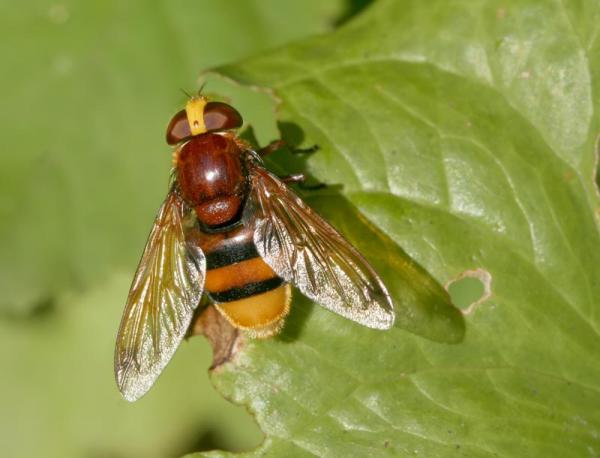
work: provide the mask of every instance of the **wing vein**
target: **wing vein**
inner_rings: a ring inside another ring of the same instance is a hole
[[[245,224],[254,225],[254,241],[260,255],[281,278],[294,284],[304,294],[330,310],[366,326],[385,330],[393,325],[394,313],[390,297],[385,287],[371,266],[336,230],[311,209],[281,181],[254,161],[249,162],[251,188],[243,218]]]
[[[187,246],[183,229],[184,205],[173,187],[158,213],[133,280],[117,339],[115,351],[115,375],[119,388],[126,399],[135,401],[148,390],[171,358],[184,336],[190,323],[194,310],[200,301],[204,285],[206,265],[204,256],[200,249],[190,250]]]

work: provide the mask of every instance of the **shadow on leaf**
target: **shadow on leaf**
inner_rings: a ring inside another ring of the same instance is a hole
[[[375,226],[342,195],[336,189],[328,188],[326,190],[315,192],[304,199],[331,223],[366,257],[381,277],[388,289],[394,303],[396,314],[395,326],[434,341],[449,343],[459,343],[464,339],[465,325],[463,316],[459,309],[452,304],[449,294],[424,268],[419,265],[399,246],[385,234]]]
[[[301,337],[307,321],[315,305],[312,301],[304,296],[298,291],[294,289],[291,309],[282,332],[275,339],[285,342],[292,342],[297,340]]]
[[[396,314],[395,326],[434,341],[448,343],[459,343],[464,339],[465,329],[464,317],[461,312],[452,302],[446,289],[389,237],[369,221],[342,193],[342,185],[327,185],[324,189],[309,191],[310,187],[323,184],[307,173],[309,154],[297,154],[298,148],[304,147],[305,135],[301,127],[293,122],[280,121],[278,126],[286,147],[265,158],[265,165],[273,172],[279,175],[303,173],[307,179],[304,186],[296,186],[298,192],[308,204],[339,230],[371,263],[386,285],[394,303]],[[308,312],[293,312],[285,329],[282,340],[290,341],[300,337]],[[250,127],[243,134],[244,138],[257,147],[253,131]],[[298,300],[298,292],[294,297],[294,304],[298,303],[302,308],[310,310],[307,299]]]

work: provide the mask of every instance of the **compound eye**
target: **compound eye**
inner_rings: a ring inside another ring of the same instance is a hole
[[[176,144],[187,138],[192,136],[192,134],[188,120],[186,111],[185,109],[178,112],[171,120],[167,128],[166,136],[167,144],[172,145]]]
[[[242,126],[243,120],[239,112],[231,106],[222,102],[208,102],[204,108],[204,120],[206,131],[229,130],[238,128]]]

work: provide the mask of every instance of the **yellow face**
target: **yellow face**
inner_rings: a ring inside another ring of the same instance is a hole
[[[191,138],[212,132],[227,131],[240,128],[243,124],[242,117],[236,109],[226,103],[214,101],[209,101],[205,96],[197,96],[191,98],[187,103],[185,109],[178,112],[171,120],[167,128],[166,139],[168,144],[175,145]]]
[[[187,103],[185,108],[188,122],[193,136],[202,134],[207,131],[204,119],[204,109],[207,103],[207,99],[202,96],[197,97],[192,97]]]

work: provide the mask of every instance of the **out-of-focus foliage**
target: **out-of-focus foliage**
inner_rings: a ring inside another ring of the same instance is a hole
[[[234,60],[312,34],[326,32],[348,11],[345,0],[282,2],[277,0],[233,1],[61,1],[33,0],[25,2],[0,1],[0,31],[2,106],[0,113],[0,306],[0,441],[3,457],[91,457],[174,456],[211,447],[248,448],[260,442],[260,434],[249,414],[216,395],[205,373],[211,359],[209,346],[200,338],[185,344],[154,390],[136,405],[122,401],[112,378],[112,360],[114,339],[130,281],[155,213],[165,195],[170,165],[170,148],[163,142],[166,123],[186,99],[180,88],[193,92],[197,87],[196,78],[202,69]],[[233,90],[234,101],[258,128],[264,142],[276,135],[270,106],[258,97]]]
[[[382,0],[351,24],[329,35],[315,38],[218,70],[240,83],[271,88],[280,102],[281,123],[304,133],[304,145],[318,144],[321,149],[303,165],[320,181],[344,184],[339,194],[443,283],[467,275],[483,279],[492,296],[465,310],[466,336],[458,345],[439,344],[397,329],[382,333],[360,327],[298,298],[288,327],[278,340],[248,343],[232,362],[212,377],[221,392],[251,408],[267,438],[260,448],[242,456],[422,456],[433,457],[458,456],[597,456],[600,452],[600,237],[598,223],[599,197],[593,180],[600,124],[600,4],[596,1],[550,1]],[[314,197],[322,213],[340,219],[340,205]],[[389,256],[391,251],[376,254],[377,239],[365,239],[363,251],[374,258]],[[342,218],[338,224],[352,227],[354,219]]]

